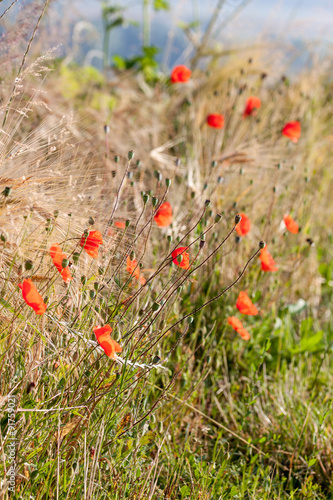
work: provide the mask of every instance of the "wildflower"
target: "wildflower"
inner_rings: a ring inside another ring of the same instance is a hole
[[[185,251],[189,248],[187,247],[179,247],[172,252],[173,263],[178,266],[182,268],[187,270],[190,267],[189,262],[189,255],[190,254]],[[180,254],[182,258],[181,262],[178,262],[177,256],[179,256]]]
[[[104,243],[103,242],[102,236],[100,232],[96,230],[92,231],[90,231],[88,235],[83,235],[80,242],[80,246],[87,252],[90,257],[97,258],[98,256],[98,252],[99,246]]]
[[[236,306],[242,315],[243,314],[248,315],[252,315],[254,316],[258,314],[258,310],[249,297],[246,292],[242,291],[239,294],[236,304]]]
[[[301,126],[300,122],[296,121],[292,121],[294,122],[288,122],[284,127],[282,131],[282,134],[289,138],[292,142],[297,143],[301,133]]]
[[[261,101],[259,98],[254,96],[250,96],[247,100],[243,114],[243,118],[245,118],[248,116],[254,115],[256,114],[256,110],[260,108],[261,106]]]
[[[126,226],[125,222],[115,222],[115,226],[121,229],[125,229],[126,227]]]
[[[67,283],[72,280],[71,272],[70,271],[68,266],[64,267],[62,266],[63,261],[67,259],[66,255],[63,253],[58,243],[55,243],[51,245],[50,250],[50,255],[52,259],[55,266],[61,275],[64,281]]]
[[[224,124],[224,116],[220,114],[212,114],[208,115],[206,120],[208,125],[211,127],[220,129],[223,128]]]
[[[110,337],[110,333],[112,332],[112,328],[108,325],[103,326],[105,327],[94,327],[93,330],[96,336],[98,342],[101,347],[104,351],[106,355],[112,359],[116,359],[117,357],[116,353],[122,352],[122,347],[115,341]]]
[[[251,225],[250,219],[243,213],[240,214],[241,218],[240,222],[236,225],[236,231],[239,236],[244,236],[250,231]]]
[[[230,324],[235,331],[241,336],[241,338],[247,341],[250,339],[250,335],[249,333],[244,327],[242,323],[237,317],[233,316],[229,317],[228,318],[228,324]]]
[[[297,234],[299,231],[299,227],[298,225],[293,219],[290,215],[285,215],[284,218],[284,222],[286,227],[288,231],[294,234]]]
[[[170,225],[172,221],[172,208],[169,202],[165,202],[160,206],[155,215],[154,218],[155,221],[159,227],[166,227]]]
[[[171,82],[174,83],[184,83],[188,82],[191,76],[191,70],[184,65],[180,65],[173,68],[171,75]]]
[[[131,260],[129,256],[127,256],[126,262],[127,266],[126,270],[131,274],[138,280],[139,280],[141,285],[144,285],[146,282],[145,278],[140,274],[140,272],[138,264],[136,259]]]
[[[274,272],[278,271],[278,268],[277,268],[273,258],[271,255],[268,251],[266,245],[264,248],[260,250],[260,255],[259,257],[261,261],[261,269],[266,272]]]
[[[22,290],[22,294],[23,298],[28,305],[33,308],[36,314],[41,315],[45,313],[47,307],[43,300],[42,296],[38,293],[37,289],[30,279],[25,279],[23,283],[18,285],[21,290]]]

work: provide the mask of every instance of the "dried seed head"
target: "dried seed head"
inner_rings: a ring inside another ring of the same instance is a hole
[[[264,241],[260,241],[259,244],[259,249],[263,249],[266,245],[266,243]]]
[[[208,198],[205,202],[205,207],[208,207],[210,204],[211,202]]]
[[[218,213],[219,214],[216,214],[214,222],[217,223],[221,220],[222,216],[222,215]]]

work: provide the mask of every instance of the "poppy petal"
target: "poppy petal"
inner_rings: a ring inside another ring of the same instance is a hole
[[[236,304],[236,306],[240,312],[241,313],[247,315],[256,315],[258,314],[258,310],[249,297],[246,292],[242,291],[239,294]]]
[[[174,68],[173,69],[171,73],[171,82],[174,83],[184,83],[188,82],[191,76],[191,70],[184,65],[179,65]]]

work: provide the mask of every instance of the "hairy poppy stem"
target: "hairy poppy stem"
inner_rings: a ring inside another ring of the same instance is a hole
[[[235,280],[226,288],[222,292],[199,307],[193,310],[188,314],[184,316],[170,327],[161,335],[157,339],[151,346],[142,353],[139,357],[141,357],[148,353],[166,334],[185,319],[195,314],[205,307],[211,303],[215,301],[230,290],[242,277],[251,261],[259,254],[260,250],[259,248],[250,258],[245,265],[243,269],[239,275],[236,280]]]

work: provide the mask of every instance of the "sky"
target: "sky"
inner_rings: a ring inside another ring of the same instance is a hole
[[[288,44],[296,44],[298,48],[304,43],[314,46],[324,46],[333,43],[333,0],[224,0],[223,7],[216,21],[212,39],[214,44],[220,44],[225,48],[238,46],[266,44],[271,41],[286,45],[285,51],[289,51]],[[62,44],[62,55],[69,56],[73,53],[73,46],[80,44],[81,55],[80,63],[101,66],[102,48],[102,35],[101,4],[100,0],[54,0],[53,5],[54,12],[55,38],[52,42]],[[158,12],[150,10],[150,43],[161,47],[160,62],[166,67],[182,62],[188,51],[189,43],[180,25],[198,20],[199,26],[193,29],[193,36],[202,35],[219,0],[170,0],[171,10]],[[109,0],[109,2],[125,8],[124,15],[129,22],[127,27],[113,29],[110,38],[110,55],[119,54],[126,58],[139,53],[142,45],[142,0]],[[13,0],[3,0],[0,4],[0,14],[11,4]],[[12,11],[14,17],[16,8],[22,8],[29,0],[18,0]],[[133,26],[132,21],[136,22],[138,26]]]

